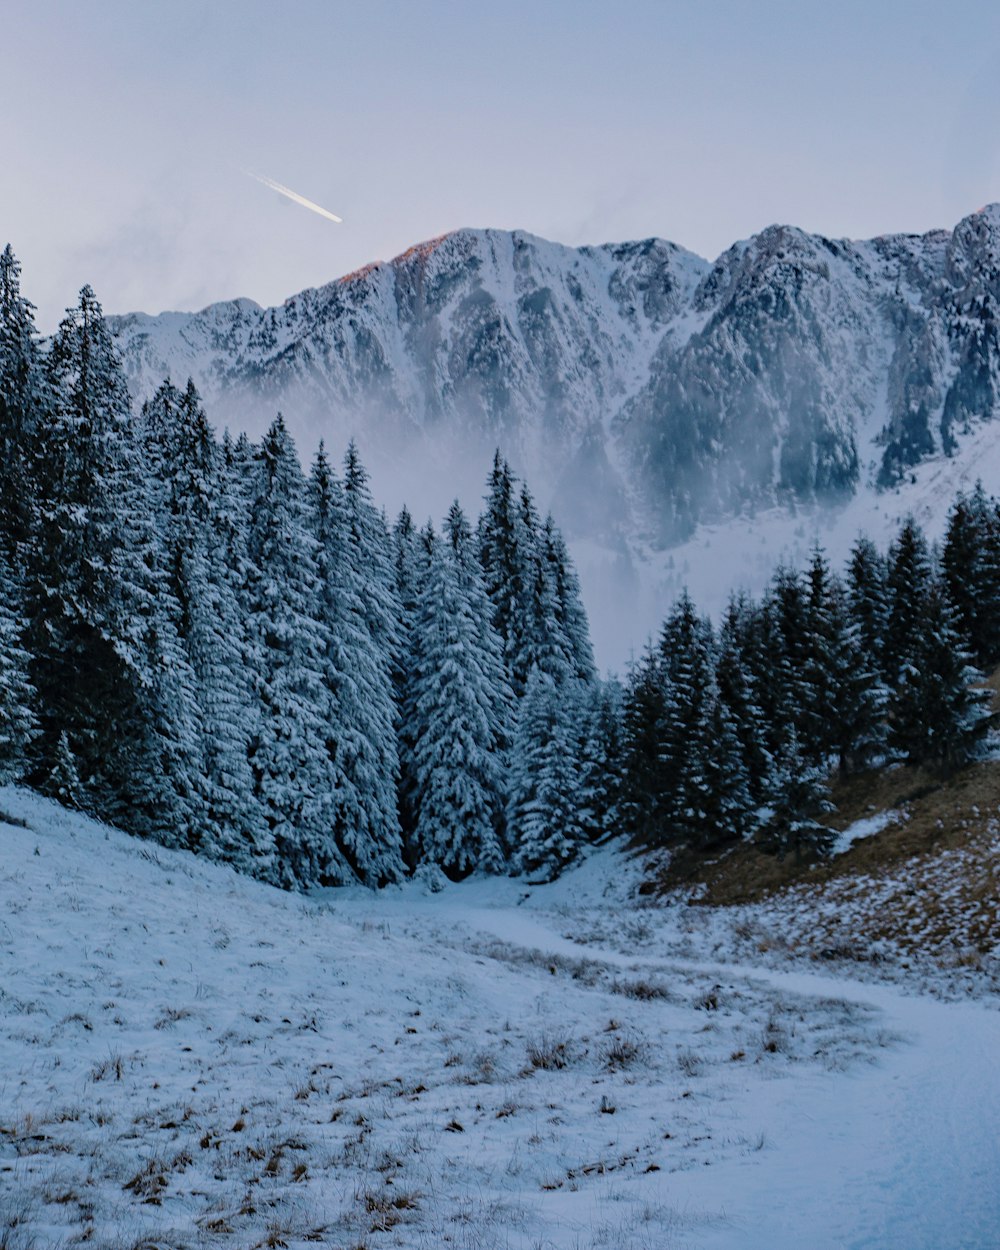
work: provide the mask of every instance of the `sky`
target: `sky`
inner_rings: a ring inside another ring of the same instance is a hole
[[[849,238],[948,226],[1000,193],[1000,6],[979,0],[839,0],[723,0],[593,3],[588,0],[512,0],[487,6],[436,0],[282,0],[166,0],[159,4],[5,0],[0,115],[6,120],[0,194],[0,245],[9,240],[22,262],[24,292],[37,304],[39,326],[50,331],[86,281],[109,312],[187,310],[241,295],[268,305],[457,227],[521,228],[570,245],[660,235],[712,258],[734,241],[777,221]],[[344,219],[340,225],[315,215],[246,175],[247,170],[280,182]]]

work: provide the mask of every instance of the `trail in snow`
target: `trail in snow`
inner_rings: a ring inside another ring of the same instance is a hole
[[[501,939],[572,957],[597,959],[619,967],[656,969],[668,977],[680,970],[717,979],[745,980],[821,1000],[836,997],[879,1009],[885,1015],[885,1028],[900,1033],[905,1043],[878,1067],[849,1075],[833,1089],[822,1077],[767,1101],[765,1133],[774,1150],[756,1184],[741,1189],[735,1183],[725,1207],[731,1223],[704,1234],[703,1245],[723,1250],[771,1250],[778,1246],[809,1245],[815,1250],[886,1250],[887,1246],[918,1250],[983,1250],[1000,1242],[1000,1015],[980,1004],[947,1004],[887,987],[808,973],[750,969],[743,965],[636,957],[568,939],[551,929],[552,922],[520,911],[482,907],[464,913],[466,924]],[[687,1203],[700,1210],[720,1197],[719,1177],[695,1173],[684,1177]]]

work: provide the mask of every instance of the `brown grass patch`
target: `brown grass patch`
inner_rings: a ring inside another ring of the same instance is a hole
[[[796,863],[792,857],[780,860],[747,843],[732,848],[711,860],[681,853],[647,882],[644,893],[657,894],[691,888],[697,901],[708,905],[735,905],[759,902],[795,884],[819,885],[860,874],[881,875],[910,860],[990,842],[993,825],[1000,810],[1000,761],[975,763],[946,779],[931,771],[900,766],[836,781],[831,789],[838,810],[830,816],[830,826],[841,831],[861,819],[888,811],[899,812],[899,820],[875,835],[855,842],[849,850],[829,861],[817,860]],[[984,864],[983,889],[989,890],[988,864]]]

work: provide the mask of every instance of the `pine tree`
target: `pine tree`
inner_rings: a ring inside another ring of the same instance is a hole
[[[987,498],[980,482],[971,496],[960,495],[951,511],[942,557],[942,565],[951,602],[956,611],[956,621],[962,636],[978,663],[991,666],[1000,658],[1000,520],[995,502]]]
[[[347,453],[343,483],[329,471],[321,452],[312,471],[310,490],[314,535],[322,558],[320,569],[320,614],[326,637],[323,664],[325,699],[325,739],[334,774],[336,846],[355,876],[371,887],[397,880],[404,874],[396,790],[399,773],[394,682],[403,654],[400,630],[400,611],[388,535],[368,493],[366,474],[353,443]]]
[[[753,681],[753,687],[762,716],[767,753],[773,763],[781,751],[788,723],[794,722],[799,705],[795,699],[799,693],[795,688],[789,695],[789,676],[784,643],[776,603],[771,595],[767,595],[759,604],[755,605],[749,617],[744,643],[744,661]]]
[[[800,573],[780,565],[773,576],[768,596],[768,610],[770,630],[769,681],[772,691],[771,699],[774,716],[770,718],[773,726],[789,721],[794,725],[802,750],[815,760],[821,748],[813,739],[810,722],[809,662],[810,654],[810,629],[807,593]],[[777,750],[777,741],[773,740],[774,754]]]
[[[574,729],[577,701],[558,688],[549,674],[535,667],[529,673],[524,694],[518,708],[511,763],[508,805],[508,835],[514,851],[514,862],[521,871],[539,874],[543,880],[551,880],[578,857],[586,836],[579,817],[580,762],[575,749]]]
[[[719,694],[714,666],[715,648],[710,622],[699,617],[689,596],[684,592],[664,626],[659,644],[666,679],[659,723],[662,808],[669,841],[704,850],[741,836],[749,821],[750,801],[746,771],[734,723]]]
[[[74,756],[66,732],[62,731],[58,738],[51,771],[40,787],[43,793],[49,794],[64,806],[74,809],[80,809],[83,804],[83,796]]]
[[[950,771],[969,762],[982,752],[984,740],[996,720],[989,710],[991,693],[980,687],[981,675],[969,664],[969,655],[963,648],[943,579],[933,578],[923,601],[920,633],[903,665],[900,681],[893,698],[890,743],[913,764],[928,763]]]
[[[895,688],[903,678],[904,669],[913,664],[919,647],[923,625],[924,606],[932,584],[932,566],[925,538],[913,519],[909,518],[904,524],[897,539],[890,547],[886,585],[888,612],[883,647],[883,670],[889,688]]]
[[[239,594],[245,580],[243,501],[233,506],[221,451],[192,382],[182,394],[167,382],[142,411],[147,464],[158,491],[164,580],[157,597],[176,619],[175,629],[180,656],[171,663],[175,687],[189,677],[191,709],[185,712],[193,737],[190,757],[198,759],[200,802],[199,851],[266,878],[273,876],[272,848],[261,808],[253,801],[253,780],[247,752],[257,716],[248,680],[246,624],[240,609]],[[182,711],[188,701],[183,688],[177,690]]]
[[[159,568],[154,567],[154,600],[145,636],[147,677],[139,717],[130,731],[137,750],[137,765],[124,788],[118,791],[119,802],[126,806],[129,831],[153,838],[162,844],[210,854],[213,849],[209,830],[203,761],[201,755],[203,732],[194,676],[178,632],[180,613]]]
[[[890,694],[876,666],[877,661],[863,643],[860,626],[851,618],[847,589],[834,580],[828,608],[830,624],[828,659],[830,677],[829,748],[836,755],[841,776],[854,769],[871,767],[884,755],[887,744],[886,717]]]
[[[524,632],[526,625],[525,604],[532,562],[516,492],[516,479],[497,449],[489,482],[485,510],[479,521],[478,532],[480,559],[484,572],[484,583],[493,608],[493,626],[503,643],[505,660],[516,695],[523,694],[527,669],[522,671],[520,658],[525,652]]]
[[[144,407],[139,424],[140,453],[145,474],[145,500],[150,510],[149,525],[153,535],[148,562],[152,600],[146,635],[146,663],[149,676],[140,722],[135,727],[135,737],[143,740],[143,754],[154,764],[135,789],[131,818],[131,828],[168,845],[210,852],[202,750],[204,736],[194,674],[181,636],[185,628],[182,578],[186,552],[179,540],[178,514],[186,502],[184,495],[171,489],[170,479],[174,463],[181,396],[168,381]]]
[[[493,736],[496,751],[502,756],[510,746],[514,712],[514,698],[503,658],[503,644],[492,623],[492,611],[476,549],[475,539],[459,503],[455,499],[445,520],[444,535],[451,550],[462,594],[468,601],[470,615],[476,626],[475,641],[484,681],[490,694],[493,711]]]
[[[587,699],[581,731],[579,801],[578,817],[585,837],[589,842],[601,842],[622,832],[625,827],[625,800],[626,764],[623,719],[624,715],[624,691],[616,679],[585,684],[583,688]]]
[[[840,649],[842,621],[837,606],[839,588],[833,578],[827,560],[817,544],[813,550],[806,578],[805,642],[803,647],[802,678],[803,705],[801,715],[802,732],[801,745],[810,759],[817,764],[823,764],[836,748],[838,737],[835,710],[839,696],[840,671],[836,659]]]
[[[38,695],[39,736],[32,749],[32,777],[40,783],[51,774],[61,733],[66,732],[88,807],[103,818],[130,823],[130,795],[157,764],[142,755],[144,744],[134,729],[144,721],[146,692],[152,681],[148,663],[148,630],[153,606],[152,543],[149,509],[124,379],[98,302],[88,286],[60,326],[47,359],[51,402],[41,411],[31,465],[38,498],[26,560],[26,644],[31,656],[30,676]]]
[[[33,305],[21,295],[20,267],[8,243],[0,257],[0,549],[12,573],[19,571],[21,550],[30,535],[33,477],[31,459],[32,445],[41,410],[48,401],[39,355]]]
[[[713,641],[707,621],[699,618],[689,595],[684,592],[663,626],[659,646],[665,679],[658,726],[662,795],[664,815],[669,827],[666,831],[670,842],[687,843],[699,840],[706,835],[702,799],[704,792],[704,768],[707,742],[710,689],[713,683],[712,658]]]
[[[757,682],[752,661],[756,632],[754,625],[756,609],[747,598],[736,597],[730,601],[720,629],[715,665],[718,696],[725,709],[740,746],[740,753],[751,803],[759,807],[769,793],[773,759],[768,746],[767,727],[757,694]]]
[[[701,811],[702,823],[694,842],[696,849],[707,850],[743,839],[756,827],[756,817],[748,771],[735,724],[728,707],[713,684],[708,700],[706,749],[701,767],[702,788]]]
[[[542,553],[548,572],[547,580],[553,588],[555,603],[555,623],[559,636],[565,640],[568,648],[571,674],[585,683],[593,683],[597,676],[586,613],[583,604],[579,581],[560,532],[550,513],[545,522],[542,537]]]
[[[399,608],[400,658],[396,674],[397,704],[402,706],[406,670],[409,666],[409,656],[412,646],[412,636],[419,597],[427,566],[419,535],[408,510],[404,505],[393,527],[392,534],[392,554],[395,573],[395,587]]]
[[[807,577],[807,646],[803,688],[804,700],[800,745],[810,761],[820,766],[836,755],[842,776],[853,766],[867,766],[885,747],[884,717],[889,694],[874,667],[875,658],[862,646],[860,626],[851,620],[846,589],[831,572],[821,550],[815,549]]]
[[[20,613],[20,588],[0,548],[0,785],[18,781],[26,770],[28,749],[38,730],[34,710],[34,692],[28,676],[29,656],[20,643],[23,627]]]
[[[223,436],[220,490],[220,504],[224,508],[226,565],[229,569],[239,608],[244,619],[248,619],[250,611],[248,593],[251,582],[251,573],[249,555],[249,537],[251,525],[251,513],[258,469],[257,450],[243,432],[233,441],[227,431]],[[252,667],[248,657],[247,664]]]
[[[334,780],[326,746],[325,697],[322,663],[327,641],[319,617],[317,570],[318,544],[309,531],[305,500],[305,484],[291,439],[280,415],[269,429],[260,448],[249,535],[250,582],[248,590],[250,636],[254,645],[255,679],[260,715],[249,750],[256,796],[264,811],[275,848],[277,877],[285,886],[342,881],[343,861],[335,841],[329,802]]]
[[[472,545],[471,533],[456,502],[446,523],[446,538],[434,550],[426,583],[420,597],[415,634],[415,663],[407,716],[414,740],[415,840],[421,860],[437,864],[455,878],[477,869],[497,872],[504,862],[499,839],[504,790],[504,747],[509,701],[499,640],[489,621],[490,611]]]
[[[417,727],[411,723],[408,710],[412,705],[418,636],[416,626],[420,597],[425,588],[436,537],[431,523],[421,532],[417,531],[405,506],[393,529],[394,560],[396,571],[396,584],[401,613],[401,637],[402,657],[395,676],[396,704],[400,712],[398,739],[399,768],[398,801],[399,817],[410,866],[416,863],[417,849],[413,843],[416,815],[416,783],[414,756]]]
[[[818,818],[833,810],[823,768],[808,761],[799,747],[794,728],[790,728],[783,748],[776,762],[773,789],[774,796],[768,813],[757,835],[757,841],[761,848],[783,859],[790,853],[794,854],[796,864],[811,855],[825,856],[830,854],[836,835]]]
[[[884,650],[888,619],[887,564],[874,543],[866,537],[860,537],[853,547],[848,567],[847,584],[849,615],[856,629],[858,645],[865,669],[886,679]]]
[[[511,658],[512,684],[517,691],[525,688],[528,674],[534,666],[548,674],[558,687],[573,675],[574,665],[571,642],[563,628],[556,581],[557,573],[554,561],[548,561],[544,539],[530,491],[522,484],[518,514],[517,548],[522,560],[521,584],[523,589],[518,628],[518,645]]]
[[[660,724],[666,693],[666,674],[659,650],[648,646],[642,657],[632,665],[626,689],[623,712],[623,745],[625,761],[625,777],[623,811],[626,827],[637,844],[649,847],[661,845],[664,837],[664,772],[661,749]]]

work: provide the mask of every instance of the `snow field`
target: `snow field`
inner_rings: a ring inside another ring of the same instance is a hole
[[[375,895],[359,889],[288,895],[189,856],[135,841],[20,790],[4,789],[0,799],[0,834],[0,1245],[141,1247],[288,1246],[459,1248],[463,1250],[668,1250],[672,1247],[994,1246],[998,1221],[994,1117],[996,1014],[974,1004],[943,1004],[835,979],[717,963],[690,958],[689,908],[635,909],[633,866],[605,850],[549,888],[506,879],[474,881],[430,895],[419,883]],[[937,1173],[954,1188],[947,1204]]]

